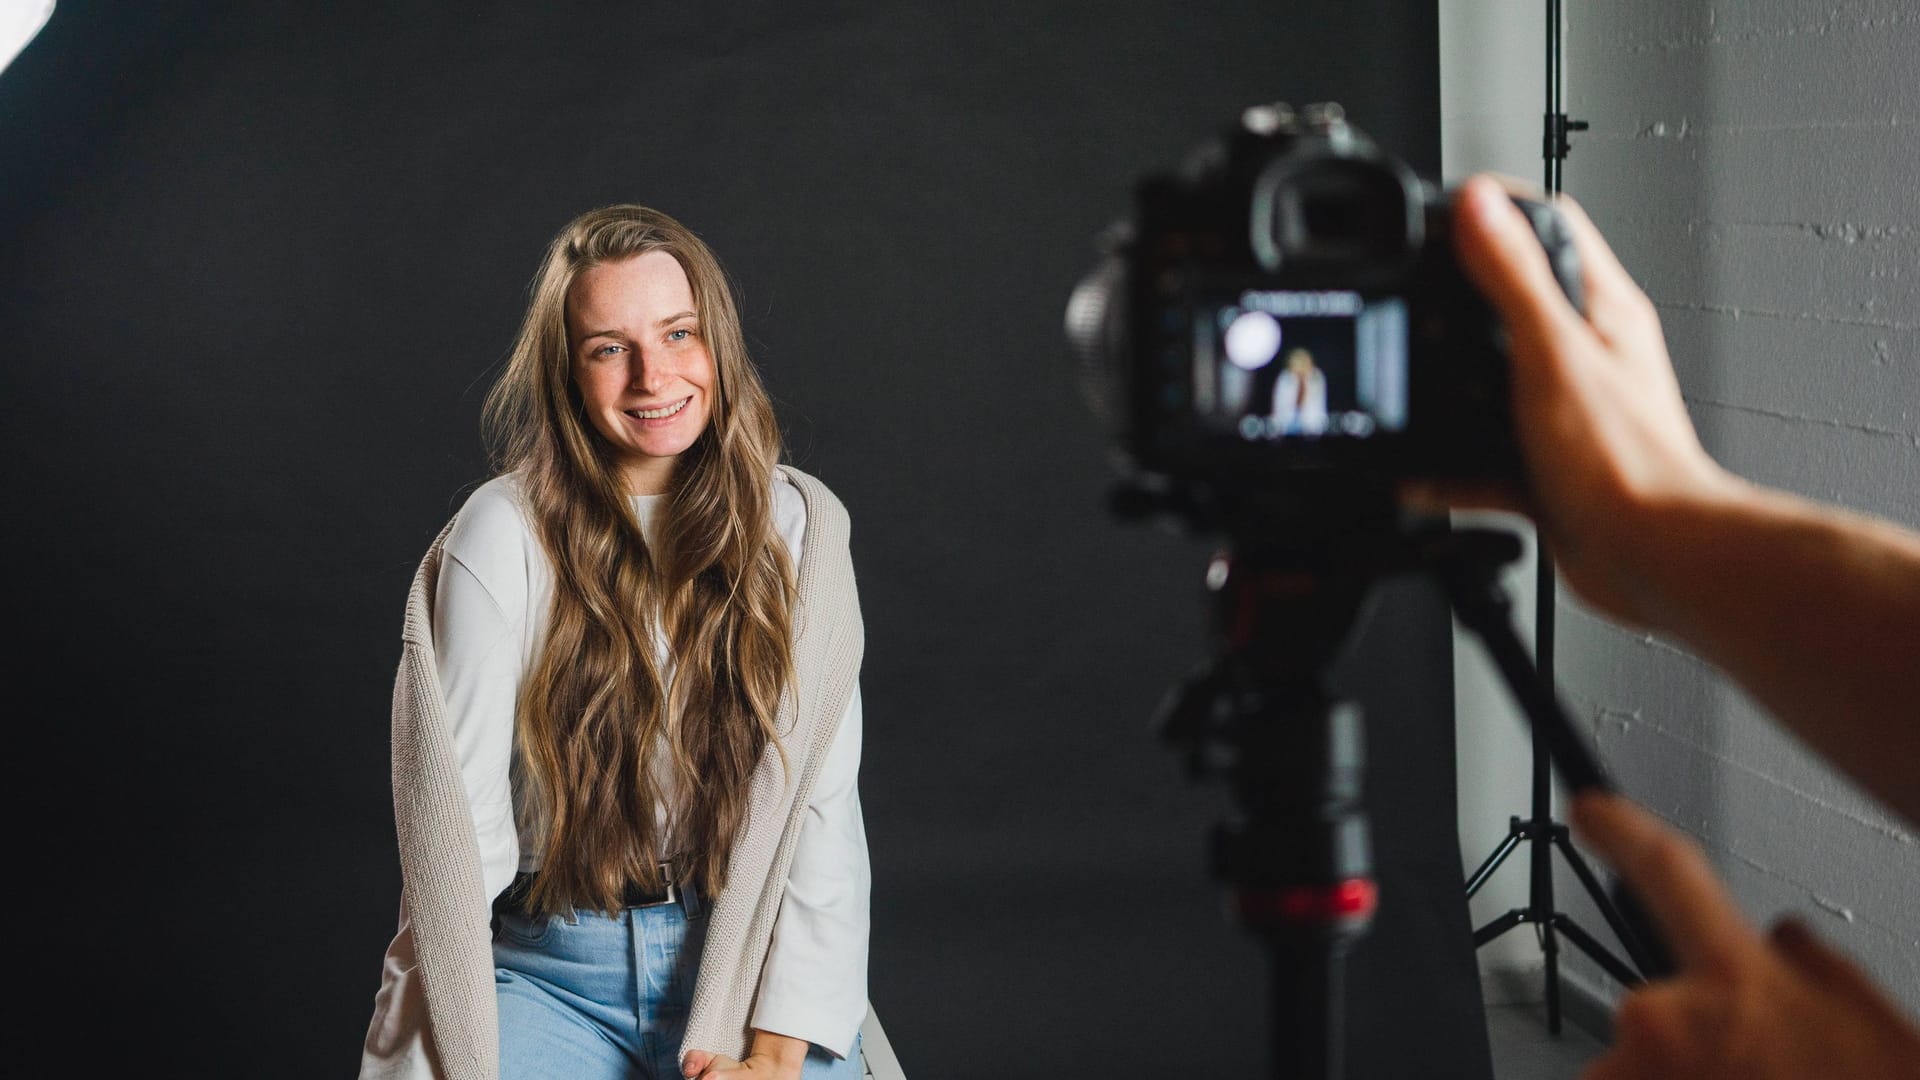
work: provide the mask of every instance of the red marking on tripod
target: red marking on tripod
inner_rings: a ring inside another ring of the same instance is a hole
[[[1370,917],[1377,908],[1377,886],[1371,879],[1353,878],[1330,885],[1293,886],[1259,890],[1243,889],[1235,893],[1236,912],[1242,920],[1253,925],[1276,923],[1340,923],[1360,921]]]

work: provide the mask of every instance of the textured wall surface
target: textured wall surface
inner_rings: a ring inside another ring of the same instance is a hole
[[[1920,203],[1915,123],[1920,117],[1920,12],[1911,0],[1766,0],[1738,3],[1630,1],[1570,5],[1567,38],[1569,112],[1593,123],[1567,163],[1566,190],[1585,205],[1659,309],[1690,411],[1709,451],[1739,475],[1912,525],[1920,524]],[[1713,669],[1670,643],[1620,629],[1589,615],[1562,593],[1560,684],[1628,793],[1701,840],[1749,913],[1759,920],[1797,911],[1913,1008],[1920,1008],[1920,849],[1914,829],[1817,761]],[[1569,879],[1560,884],[1577,921],[1601,927]],[[1573,971],[1612,993],[1600,970],[1575,955]]]

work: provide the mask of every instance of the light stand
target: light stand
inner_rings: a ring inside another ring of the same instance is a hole
[[[1562,1030],[1557,936],[1563,936],[1625,985],[1634,986],[1667,968],[1667,957],[1654,953],[1626,927],[1620,908],[1631,906],[1624,893],[1617,903],[1609,898],[1588,866],[1571,845],[1567,826],[1552,819],[1552,782],[1549,755],[1542,728],[1536,725],[1533,734],[1531,818],[1511,817],[1508,835],[1466,882],[1466,896],[1471,899],[1520,843],[1530,844],[1530,886],[1527,906],[1510,910],[1474,932],[1476,949],[1523,923],[1536,925],[1543,956],[1549,1032],[1556,1035]],[[1547,0],[1547,106],[1544,120],[1543,151],[1546,189],[1550,197],[1562,191],[1562,167],[1570,148],[1568,134],[1588,128],[1585,121],[1568,120],[1562,101],[1561,0]],[[1634,963],[1631,968],[1556,907],[1551,855],[1558,848]],[[1542,684],[1553,686],[1555,572],[1543,540],[1538,547],[1536,587],[1536,644],[1533,665]],[[1515,660],[1495,658],[1504,665]]]

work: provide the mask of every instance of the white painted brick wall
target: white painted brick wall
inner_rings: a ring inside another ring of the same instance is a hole
[[[1569,159],[1564,180],[1659,307],[1690,410],[1710,452],[1737,474],[1920,527],[1920,4],[1912,0],[1617,1],[1567,4],[1566,42],[1568,111],[1593,123]],[[1559,682],[1626,791],[1701,840],[1748,912],[1760,921],[1796,911],[1915,1011],[1920,1011],[1920,848],[1914,827],[1873,803],[1807,753],[1716,672],[1673,645],[1622,630],[1587,614],[1563,592],[1559,618]],[[1566,909],[1585,927],[1605,929],[1564,871],[1560,885]],[[1611,994],[1610,980],[1585,958],[1566,952],[1570,976]]]

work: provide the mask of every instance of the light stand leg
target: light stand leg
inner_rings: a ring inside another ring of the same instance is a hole
[[[1603,967],[1616,979],[1629,986],[1638,985],[1641,981],[1636,973],[1624,964],[1595,939],[1584,931],[1563,914],[1556,914],[1551,924],[1567,937],[1570,941]]]
[[[1528,912],[1524,909],[1511,909],[1475,932],[1473,945],[1477,948],[1527,921]]]
[[[1516,816],[1510,819],[1510,830],[1508,836],[1487,858],[1469,879],[1466,885],[1466,897],[1471,899],[1517,846],[1525,834],[1520,819]]]
[[[1500,858],[1521,838],[1531,844],[1529,903],[1475,934],[1476,947],[1522,922],[1536,925],[1544,957],[1549,1031],[1558,1035],[1561,1022],[1558,937],[1562,933],[1630,987],[1661,970],[1663,954],[1651,929],[1635,928],[1627,913],[1644,921],[1644,912],[1618,910],[1566,839],[1566,828],[1552,820],[1552,766],[1556,763],[1573,787],[1606,790],[1610,787],[1587,747],[1576,737],[1545,673],[1552,660],[1551,619],[1540,620],[1540,662],[1530,661],[1509,619],[1510,602],[1498,582],[1499,551],[1490,542],[1490,535],[1471,530],[1454,533],[1457,545],[1439,571],[1461,624],[1478,636],[1531,724],[1533,740],[1533,820],[1514,825],[1514,834],[1468,883],[1476,890]],[[1579,880],[1640,969],[1637,975],[1555,907],[1551,857],[1556,845],[1567,856]],[[1550,580],[1552,572],[1545,553],[1541,552],[1541,573]],[[1551,585],[1542,581],[1541,597],[1550,596]]]
[[[1553,841],[1583,886],[1596,900],[1596,905],[1637,969],[1643,972],[1671,969],[1672,963],[1669,957],[1650,955],[1648,943],[1640,939],[1617,909],[1618,904],[1603,902],[1603,889],[1585,861],[1571,845],[1565,826],[1556,826],[1552,836]],[[1621,897],[1621,902],[1630,902],[1629,898]]]

